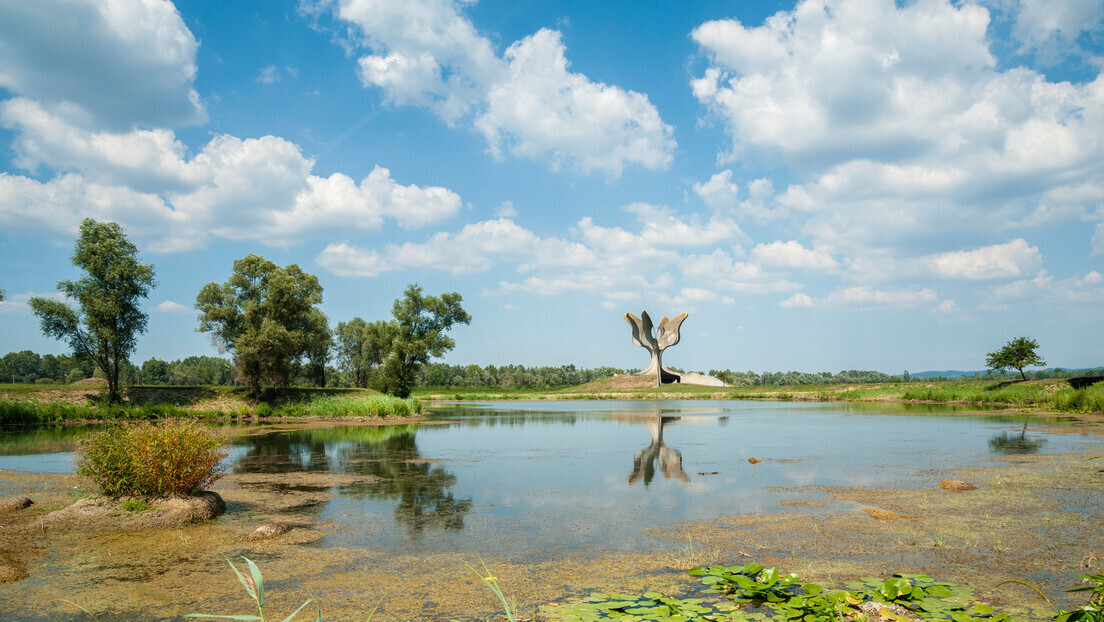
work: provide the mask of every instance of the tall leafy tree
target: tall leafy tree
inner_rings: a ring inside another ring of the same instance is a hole
[[[328,318],[320,309],[314,309],[306,339],[304,355],[304,374],[314,386],[326,387],[326,366],[330,359],[333,346],[333,334],[329,327]]]
[[[319,326],[319,312],[316,307],[322,300],[322,288],[316,277],[302,271],[295,263],[282,268],[258,255],[251,254],[234,262],[233,274],[226,283],[208,283],[198,294],[195,308],[201,312],[199,332],[210,332],[220,347],[233,352],[239,370],[255,395],[259,395],[265,386],[272,387],[289,382],[293,364],[308,353]]]
[[[353,385],[360,388],[366,387],[368,367],[364,360],[364,352],[366,337],[367,324],[361,317],[356,317],[348,322],[339,322],[335,330],[337,356],[339,367],[343,370],[351,374]]]
[[[44,334],[68,342],[75,356],[92,360],[108,381],[108,401],[121,401],[120,370],[136,347],[138,335],[146,332],[148,317],[138,306],[156,284],[154,267],[150,264],[138,262],[136,246],[128,240],[122,227],[114,222],[98,222],[88,217],[82,222],[72,261],[86,275],[78,281],[63,280],[58,283],[58,291],[77,303],[78,309],[58,300],[36,297],[29,299],[29,305],[40,320]]]
[[[340,322],[335,332],[338,362],[343,370],[351,374],[354,386],[362,388],[368,386],[373,370],[383,363],[390,350],[394,331],[391,321],[378,320],[369,323],[357,317],[348,322]]]
[[[1046,366],[1046,361],[1035,352],[1039,346],[1036,340],[1025,337],[1017,337],[998,350],[987,354],[986,364],[989,369],[996,371],[1013,368],[1020,372],[1022,379],[1027,380],[1023,369],[1028,366]]]
[[[432,358],[439,357],[455,347],[455,341],[445,334],[455,323],[470,324],[471,317],[461,306],[462,296],[455,292],[434,296],[423,296],[421,286],[412,283],[405,291],[403,297],[395,301],[393,308],[393,319],[388,324],[390,343],[382,368],[381,386],[388,392],[400,397],[408,397],[412,390],[418,370]]]

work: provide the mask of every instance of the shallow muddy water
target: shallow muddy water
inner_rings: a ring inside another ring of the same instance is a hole
[[[168,535],[125,532],[69,537],[67,547],[81,541],[90,547],[79,553],[53,548],[26,563],[30,577],[18,583],[44,597],[55,590],[59,573],[70,577],[88,595],[96,590],[81,578],[107,577],[141,593],[142,583],[158,584],[157,598],[176,603],[197,601],[174,592],[173,581],[208,581],[228,572],[222,557],[242,553],[286,574],[326,572],[346,590],[344,575],[361,577],[366,563],[393,577],[404,577],[426,559],[464,568],[456,555],[547,567],[575,563],[566,560],[641,555],[672,550],[672,526],[690,522],[724,524],[735,516],[776,516],[808,523],[856,512],[863,504],[850,495],[828,494],[832,490],[917,490],[931,488],[934,481],[998,464],[1104,451],[1102,439],[1068,419],[1042,419],[931,406],[703,401],[591,401],[583,402],[508,402],[436,405],[421,425],[371,426],[316,422],[224,427],[233,440],[228,476],[215,487],[228,501],[229,513],[215,525],[187,528]],[[0,469],[42,473],[68,473],[79,429],[5,431],[0,438]],[[242,545],[241,538],[260,521],[291,520],[298,527],[280,544]],[[119,563],[129,550],[153,545],[164,554],[159,561]],[[1104,511],[1104,496],[1078,498],[1076,511],[1095,516]],[[29,479],[4,477],[0,471],[0,497],[21,492]],[[13,619],[51,619],[26,609]],[[13,583],[0,587],[0,604],[12,596]],[[233,600],[210,604],[225,613]],[[114,616],[105,608],[99,619],[126,619]]]

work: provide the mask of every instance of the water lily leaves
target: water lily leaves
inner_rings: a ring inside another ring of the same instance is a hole
[[[1005,622],[1008,614],[996,613],[991,606],[976,602],[968,589],[947,582],[938,582],[924,574],[897,574],[886,580],[867,578],[846,583],[842,591],[811,582],[802,583],[799,575],[756,564],[742,566],[724,566],[696,567],[688,572],[707,587],[700,593],[720,595],[710,599],[696,598],[681,599],[650,591],[640,596],[625,594],[594,594],[578,602],[542,611],[548,620],[571,622],[595,622],[603,620],[658,622],[840,622],[867,619],[871,606],[881,620],[891,622],[911,622],[921,620],[956,622]],[[1074,612],[1061,622],[1088,622]]]

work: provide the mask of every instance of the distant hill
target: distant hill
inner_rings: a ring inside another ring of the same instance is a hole
[[[942,370],[940,371],[934,371],[908,372],[912,378],[939,377],[955,378],[965,376],[984,375],[988,370],[969,371],[951,370]],[[1041,371],[1056,371],[1060,369],[1065,372],[1077,372],[1100,371],[1104,370],[1104,366],[1090,368],[1075,368],[1077,369],[1049,367]],[[1037,370],[1028,370],[1032,372]]]

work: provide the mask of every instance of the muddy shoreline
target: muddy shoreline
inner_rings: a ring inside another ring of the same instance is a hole
[[[778,513],[742,514],[667,526],[647,532],[660,543],[647,552],[550,554],[538,562],[496,556],[494,542],[468,552],[407,552],[328,546],[325,538],[346,528],[314,511],[334,497],[330,489],[358,476],[315,474],[230,474],[213,487],[227,502],[227,514],[211,523],[167,529],[88,531],[44,528],[44,515],[72,504],[77,477],[0,471],[0,498],[25,495],[36,501],[30,508],[0,513],[0,563],[20,569],[27,578],[0,584],[0,611],[4,620],[91,619],[75,605],[91,611],[100,621],[178,619],[190,612],[225,614],[256,613],[225,560],[244,554],[262,566],[269,592],[269,612],[284,618],[311,594],[319,598],[325,619],[362,620],[379,604],[373,620],[490,619],[501,613],[494,597],[465,564],[483,558],[523,615],[533,615],[539,606],[595,591],[686,593],[697,586],[683,571],[696,564],[757,562],[797,572],[809,580],[835,584],[863,576],[886,577],[895,572],[919,572],[967,586],[1002,609],[1027,613],[1030,618],[1048,619],[1052,610],[1029,589],[1014,584],[996,587],[1004,579],[1029,580],[1065,607],[1078,602],[1061,591],[1076,586],[1080,561],[1089,554],[1104,555],[1104,461],[1092,454],[999,456],[972,470],[917,472],[915,488],[833,488],[787,487]],[[245,540],[257,526],[274,521],[291,523],[290,532],[268,541]],[[962,492],[939,489],[936,482],[947,478],[972,482],[978,490]],[[868,508],[883,509],[898,518],[874,519]],[[1077,426],[1074,431],[1102,435],[1100,426]]]

